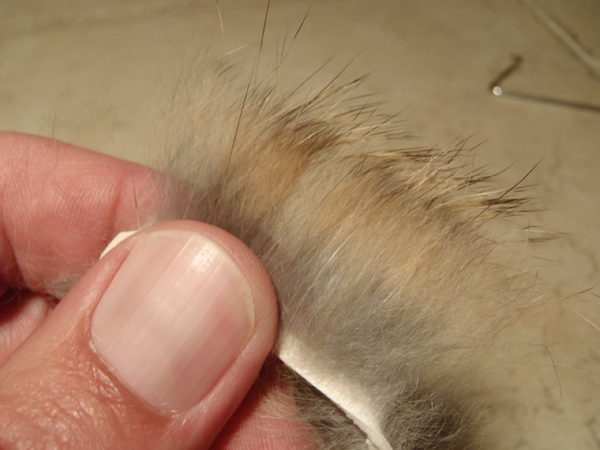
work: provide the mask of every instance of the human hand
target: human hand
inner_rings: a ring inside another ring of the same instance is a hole
[[[306,448],[303,427],[269,412],[277,404],[290,411],[291,400],[283,388],[255,386],[246,398],[273,344],[277,325],[277,306],[272,284],[258,260],[244,244],[220,229],[197,222],[167,222],[144,229],[120,244],[95,264],[102,250],[118,231],[135,229],[154,215],[163,200],[160,176],[150,169],[47,139],[11,133],[0,133],[0,195],[3,201],[0,222],[0,382],[0,448],[118,449],[188,448],[251,449]],[[77,278],[82,277],[55,308],[53,298]]]

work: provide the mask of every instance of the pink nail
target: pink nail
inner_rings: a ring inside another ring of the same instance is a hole
[[[91,331],[93,344],[102,359],[131,391],[150,404],[163,410],[186,410],[198,403],[213,387],[231,365],[254,331],[254,304],[250,286],[238,267],[222,248],[202,235],[186,231],[173,230],[150,233],[138,241],[104,294],[92,317]]]

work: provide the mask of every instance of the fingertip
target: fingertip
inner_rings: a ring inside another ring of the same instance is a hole
[[[274,291],[264,268],[248,248],[234,237],[214,227],[194,222],[170,222],[145,229],[120,244],[87,273],[58,306],[50,317],[13,356],[0,371],[0,396],[5,399],[0,416],[6,416],[17,401],[30,405],[19,418],[12,419],[11,436],[31,434],[29,411],[36,411],[43,416],[45,405],[52,404],[55,411],[71,411],[47,421],[54,426],[37,431],[50,439],[58,425],[77,436],[108,436],[117,429],[118,435],[147,449],[147,443],[159,438],[183,449],[193,445],[208,446],[239,405],[252,385],[273,345],[277,328],[277,305]],[[94,415],[72,410],[81,406],[93,403]],[[38,387],[34,398],[25,398],[33,385]],[[74,423],[63,418],[75,415],[82,419]],[[12,394],[2,379],[11,381]]]

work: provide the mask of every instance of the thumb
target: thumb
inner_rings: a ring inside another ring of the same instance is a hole
[[[60,303],[48,319],[25,341],[0,370],[0,448],[95,448],[208,448],[249,390],[273,344],[276,332],[277,314],[275,295],[266,273],[256,258],[244,244],[223,231],[208,225],[194,222],[171,222],[143,230],[121,243],[94,266]]]

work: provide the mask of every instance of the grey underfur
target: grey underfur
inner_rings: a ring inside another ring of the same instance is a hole
[[[291,334],[311,350],[305,356],[319,362],[325,374],[342,373],[369,393],[385,416],[381,426],[394,449],[464,448],[477,443],[477,426],[488,405],[476,386],[478,362],[496,335],[514,320],[523,306],[523,294],[531,286],[526,276],[516,275],[493,232],[493,223],[524,208],[519,185],[508,190],[495,190],[485,172],[471,169],[472,152],[463,144],[451,149],[409,148],[398,119],[378,112],[378,104],[355,94],[363,78],[344,82],[336,80],[320,91],[284,91],[269,76],[257,81],[226,59],[199,63],[182,80],[170,101],[161,143],[165,155],[162,167],[172,178],[168,200],[160,219],[194,219],[218,226],[237,236],[258,255],[274,282],[280,304],[280,335]],[[366,449],[364,435],[332,404],[298,377],[288,383],[293,387],[299,409],[319,433],[322,449]]]

